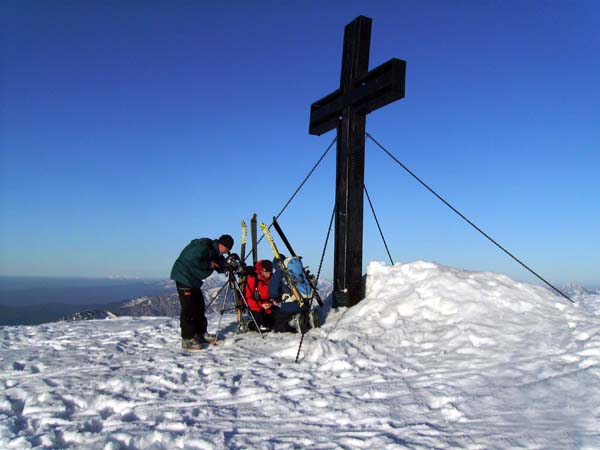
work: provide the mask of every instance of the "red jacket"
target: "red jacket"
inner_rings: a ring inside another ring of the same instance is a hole
[[[270,276],[264,276],[262,264],[263,260],[261,260],[256,263],[255,274],[249,275],[247,277],[245,285],[245,290],[244,294],[250,310],[255,311],[263,311],[262,304],[271,304],[272,300],[269,296],[269,284]],[[264,310],[268,313],[271,313],[271,308]]]

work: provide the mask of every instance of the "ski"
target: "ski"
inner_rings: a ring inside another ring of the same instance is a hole
[[[275,229],[284,243],[289,252],[292,257],[297,257],[290,243],[278,222],[277,217],[273,216],[273,225]],[[323,306],[323,302],[318,293],[316,286],[306,268],[302,267],[302,269],[305,275],[307,280],[315,293],[315,297],[319,306]]]
[[[244,263],[246,255],[247,232],[247,226],[244,220],[241,221],[242,232],[241,251],[240,258],[242,263]]]
[[[257,217],[256,213],[254,213],[251,218],[251,228],[252,250],[252,257],[253,267],[255,267],[258,260],[257,249]]]
[[[295,284],[291,278],[282,259],[277,247],[269,230],[265,223],[261,223],[260,227],[263,232],[273,251],[275,258],[279,261],[284,274],[286,280],[291,290],[294,297],[299,304],[301,308],[304,304],[304,299],[299,293],[297,288]]]
[[[290,254],[290,256],[294,256],[293,257],[297,256],[279,224],[276,217],[274,215],[273,220],[273,225],[275,229],[279,235]]]
[[[236,312],[238,329],[238,333],[245,332],[245,325],[243,320],[244,300],[238,292],[234,289],[233,295]],[[242,231],[241,248],[241,263],[243,266],[245,259],[246,255],[247,235],[247,225],[243,219],[241,222]],[[245,283],[245,276],[239,275],[239,284],[243,287]]]

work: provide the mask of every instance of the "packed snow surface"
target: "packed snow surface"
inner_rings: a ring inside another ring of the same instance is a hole
[[[326,307],[320,312],[325,325],[305,335],[298,363],[294,363],[301,337],[291,334],[236,334],[235,316],[224,314],[219,343],[199,352],[181,351],[177,318],[122,318],[82,322],[63,322],[32,326],[0,327],[0,448],[179,449],[295,449],[429,449],[433,448],[496,449],[599,449],[600,441],[600,295],[580,295],[575,305],[542,287],[517,282],[503,275],[459,270],[423,261],[389,266],[374,262],[368,266],[367,297],[355,307],[336,310]],[[209,316],[210,331],[216,331],[219,314]]]

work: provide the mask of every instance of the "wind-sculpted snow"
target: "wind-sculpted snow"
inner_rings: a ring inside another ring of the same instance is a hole
[[[299,335],[268,334],[263,341],[256,333],[236,335],[233,315],[224,314],[220,343],[198,353],[179,350],[179,326],[176,318],[129,318],[0,328],[0,448],[180,449],[283,449],[306,448],[328,449],[439,448],[490,449],[523,448],[600,449],[600,314],[594,297],[582,297],[576,306],[538,286],[520,283],[498,274],[462,271],[425,262],[389,266],[373,262],[368,267],[367,298],[353,308],[332,310],[329,305],[323,310],[324,326],[305,335],[299,363],[295,364]],[[215,331],[220,314],[209,316],[210,330]]]

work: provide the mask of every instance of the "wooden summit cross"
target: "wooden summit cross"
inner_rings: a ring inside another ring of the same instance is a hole
[[[334,306],[351,306],[359,302],[362,297],[363,194],[364,184],[365,140],[366,114],[404,97],[406,62],[398,59],[392,59],[369,72],[368,68],[372,19],[360,16],[345,27],[340,88],[311,105],[309,134],[320,135],[337,127],[336,188],[336,208],[334,258],[334,276],[333,299]]]

